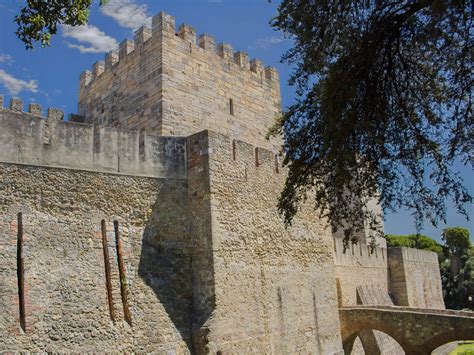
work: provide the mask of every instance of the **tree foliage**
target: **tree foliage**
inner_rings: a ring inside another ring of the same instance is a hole
[[[443,247],[433,239],[427,236],[419,234],[413,234],[409,235],[386,235],[387,245],[389,247],[406,247],[419,249],[431,251],[436,253],[441,256],[443,255]]]
[[[468,229],[457,227],[454,228],[448,228],[443,230],[442,238],[445,244],[444,249],[445,259],[441,264],[441,271],[445,304],[447,308],[458,309],[468,308],[474,311],[474,248],[471,243]]]
[[[27,49],[33,49],[33,42],[40,42],[42,46],[49,46],[51,37],[57,33],[58,25],[63,24],[73,26],[79,26],[87,23],[89,16],[89,10],[93,0],[27,0],[26,6],[21,9],[20,14],[15,17],[15,21],[18,25],[17,36],[25,45]],[[99,0],[100,6],[108,0]]]
[[[432,251],[437,253],[440,266],[443,294],[445,304],[448,309],[469,309],[474,310],[474,248],[470,240],[469,230],[458,227],[444,229],[442,235],[443,245],[441,245],[431,238],[424,235],[417,234],[405,235],[385,235],[388,247],[395,247],[399,246]]]
[[[459,212],[468,216],[463,206],[472,200],[453,164],[459,162],[472,165],[473,123],[472,115],[473,73],[473,2],[457,0],[363,1],[303,0],[282,0],[272,25],[294,39],[294,46],[282,58],[295,67],[290,82],[297,87],[297,99],[276,124],[274,131],[285,134],[284,150],[289,173],[278,206],[289,225],[302,202],[314,193],[315,208],[330,219],[333,229],[343,228],[347,239],[364,229],[364,222],[376,220],[367,205],[368,200],[377,199],[385,209],[411,208],[418,228],[426,218],[435,225],[440,220],[445,220],[445,201],[451,198]]]

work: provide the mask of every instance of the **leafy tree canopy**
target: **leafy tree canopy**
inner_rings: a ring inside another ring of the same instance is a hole
[[[471,244],[469,231],[465,228],[459,227],[455,227],[449,228],[444,229],[442,234],[442,238],[449,253],[455,255],[459,255],[467,250],[471,248]]]
[[[442,237],[444,244],[445,259],[440,265],[444,297],[445,303],[447,308],[458,309],[468,308],[474,311],[474,248],[470,240],[469,230],[459,227],[449,228],[443,230]]]
[[[364,229],[364,223],[375,220],[366,202],[376,198],[385,210],[406,207],[412,210],[418,228],[426,218],[435,225],[440,220],[445,220],[445,201],[451,198],[459,213],[467,214],[463,205],[473,201],[457,172],[452,169],[454,161],[472,165],[473,127],[472,109],[473,79],[473,1],[452,0],[366,1],[298,0],[282,0],[272,25],[294,39],[294,47],[283,56],[283,60],[293,64],[294,70],[290,82],[297,87],[297,100],[282,116],[272,131],[285,133],[284,150],[289,174],[278,205],[287,223],[291,223],[301,201],[306,199],[310,191],[315,194],[315,207],[330,219],[333,229],[343,228],[347,239]]]
[[[388,247],[397,247],[397,246],[414,248],[419,249],[425,250],[432,251],[440,255],[443,253],[443,247],[433,239],[427,236],[419,234],[413,234],[409,235],[386,235],[387,243]]]
[[[15,21],[18,25],[17,36],[25,45],[27,49],[33,49],[33,42],[40,42],[42,46],[49,46],[52,35],[56,35],[58,26],[62,24],[74,26],[84,25],[88,20],[90,7],[93,0],[27,0],[26,6],[21,9],[20,14],[15,17]],[[99,0],[100,6],[108,0]]]

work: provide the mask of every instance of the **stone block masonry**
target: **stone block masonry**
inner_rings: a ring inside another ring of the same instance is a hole
[[[105,168],[99,154],[86,167],[59,155],[47,156],[47,146],[70,150],[70,155],[99,152],[104,141],[120,142],[134,152],[139,146],[113,136],[114,129],[102,128],[103,132],[86,125],[53,121],[27,113],[2,109],[0,113],[0,143],[7,148],[0,156],[0,305],[4,311],[0,320],[0,350],[5,351],[95,352],[100,351],[174,353],[178,354],[223,352],[239,354],[257,352],[284,353],[336,353],[341,351],[331,241],[326,222],[312,219],[312,210],[308,205],[295,220],[295,226],[286,230],[276,208],[276,202],[285,174],[274,152],[208,130],[185,138],[159,137],[162,141],[171,140],[183,148],[169,151],[167,144],[156,147],[162,165],[177,168],[143,177],[140,168],[128,173]],[[23,237],[25,329],[21,329],[17,271],[17,213],[23,215]],[[75,132],[85,127],[90,130],[84,139],[75,139]],[[11,152],[18,146],[26,153],[21,159]],[[52,131],[45,144],[45,127]],[[123,131],[124,136],[134,136],[132,132]],[[183,160],[184,168],[174,162]]]
[[[228,137],[215,132],[207,131],[191,136],[188,141],[189,183],[189,193],[196,197],[190,203],[190,209],[194,211],[195,238],[193,252],[193,266],[194,278],[203,286],[195,290],[193,302],[195,306],[193,329],[197,353],[247,354],[252,353],[294,354],[302,353],[328,354],[340,351],[340,343],[336,293],[332,260],[332,240],[326,221],[314,219],[311,206],[305,205],[291,228],[286,229],[275,205],[285,178],[285,173],[276,167],[275,153]]]
[[[441,309],[445,308],[442,294],[440,272],[437,254],[429,251],[398,247],[389,249],[390,287],[391,292],[398,305],[419,308]]]
[[[7,163],[27,164],[93,171],[109,172],[121,174],[178,179],[186,179],[185,142],[185,137],[172,137],[154,136],[134,131],[94,126],[89,124],[85,124],[63,121],[64,112],[52,108],[48,110],[47,118],[36,115],[42,111],[38,108],[33,112],[22,112],[20,108],[23,104],[18,100],[11,100],[18,106],[18,110],[4,109],[0,108],[0,161]]]
[[[103,62],[97,62],[90,71],[86,71],[80,76],[79,113],[85,116],[87,122],[109,127],[117,127],[147,132],[152,134],[186,136],[207,128],[266,148],[276,148],[279,142],[268,142],[264,136],[281,110],[281,102],[278,73],[273,67],[265,68],[260,60],[249,61],[247,53],[235,52],[229,44],[215,45],[215,39],[204,33],[196,42],[196,32],[190,25],[182,25],[176,33],[174,17],[163,13],[153,17],[153,29],[142,28],[136,31],[135,40],[125,40],[120,45],[119,52],[110,52]]]
[[[21,100],[14,98],[6,109],[0,95],[0,352],[108,352],[174,354],[341,354],[342,350],[339,308],[359,304],[405,304],[409,306],[443,308],[438,270],[435,254],[403,249],[386,249],[383,239],[372,253],[364,241],[344,251],[341,240],[332,235],[326,220],[318,216],[310,202],[303,203],[291,226],[285,227],[276,205],[287,174],[277,154],[282,140],[265,140],[265,135],[281,110],[278,72],[225,43],[218,44],[207,33],[196,38],[196,30],[187,24],[176,29],[174,17],[162,13],[152,18],[152,28],[138,28],[132,41],[128,39],[80,76],[79,113],[64,122],[62,110],[50,108],[44,118],[39,104],[29,104],[27,113]],[[391,346],[377,334],[376,343],[385,349]],[[368,208],[381,211],[375,200]]]
[[[346,306],[358,304],[358,300],[357,289],[361,287],[369,287],[376,293],[381,294],[377,299],[388,299],[388,281],[387,248],[377,247],[372,250],[370,246],[363,242],[351,245],[345,249],[341,238],[335,237],[333,241],[334,245],[334,259],[336,275],[336,281],[339,293],[339,306]]]

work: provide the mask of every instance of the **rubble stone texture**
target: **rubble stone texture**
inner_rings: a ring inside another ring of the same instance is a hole
[[[141,352],[163,354],[339,354],[343,352],[338,308],[360,304],[398,304],[417,307],[443,308],[437,264],[430,253],[402,250],[389,253],[383,243],[372,252],[363,239],[351,249],[344,250],[340,237],[332,235],[326,220],[318,218],[310,203],[303,204],[292,225],[286,228],[276,206],[286,175],[277,153],[279,140],[266,141],[265,134],[280,110],[279,73],[225,44],[217,45],[210,35],[197,36],[193,27],[184,24],[176,34],[173,17],[162,13],[153,18],[153,29],[139,28],[133,40],[123,40],[117,52],[110,52],[80,77],[79,113],[66,122],[62,111],[49,108],[45,118],[39,105],[29,105],[29,112],[23,112],[23,102],[14,98],[6,109],[0,95],[0,352]],[[381,336],[377,335],[379,348],[395,348]],[[21,260],[24,265],[24,291],[20,288]],[[21,305],[24,298],[25,330],[21,326]],[[120,277],[119,257],[123,261],[124,271]],[[131,320],[124,317],[128,308]]]

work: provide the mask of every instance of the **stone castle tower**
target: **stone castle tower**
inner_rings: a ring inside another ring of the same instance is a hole
[[[272,147],[265,139],[265,135],[281,109],[279,77],[276,70],[270,67],[265,68],[259,59],[250,60],[247,54],[241,51],[234,53],[231,45],[223,43],[217,46],[214,39],[206,34],[201,35],[196,43],[196,31],[190,26],[183,24],[175,34],[175,19],[165,13],[154,17],[152,30],[143,27],[136,32],[134,41],[126,40],[121,43],[118,52],[110,52],[103,61],[95,63],[91,71],[86,71],[81,75],[79,101],[79,114],[85,116],[85,122],[105,126],[144,131],[150,134],[180,136],[187,136],[205,129],[209,129],[247,142],[265,147]]]
[[[321,354],[342,353],[342,345],[338,307],[368,303],[443,308],[437,263],[431,253],[402,249],[388,251],[383,244],[372,252],[364,242],[345,252],[339,239],[332,236],[325,220],[317,219],[311,204],[304,204],[291,227],[285,228],[275,205],[286,177],[277,155],[278,142],[265,140],[265,134],[281,108],[278,73],[226,44],[216,46],[212,36],[202,34],[196,42],[195,29],[183,24],[176,33],[173,17],[161,13],[153,18],[153,29],[140,28],[133,39],[121,43],[118,53],[112,52],[80,76],[79,114],[64,122],[61,110],[49,109],[46,117],[41,117],[41,107],[32,103],[26,113],[20,100],[12,99],[9,109],[3,109],[3,97],[0,102],[0,315],[0,351],[148,352],[162,354],[234,354],[257,353],[288,354]],[[380,347],[391,345],[378,334]]]

